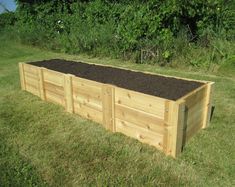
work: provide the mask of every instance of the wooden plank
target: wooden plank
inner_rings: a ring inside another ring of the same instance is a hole
[[[38,72],[37,68],[39,67],[28,64],[24,64],[24,72],[35,75],[37,75],[37,70]]]
[[[173,109],[171,113],[171,122],[170,122],[172,126],[172,141],[171,152],[171,156],[176,157],[181,153],[183,144],[184,131],[185,123],[185,101],[183,100],[181,101],[179,101],[172,103],[173,107]]]
[[[102,112],[102,101],[100,100],[96,100],[98,99],[91,98],[88,96],[81,95],[75,94],[73,94],[73,100],[74,104],[81,104],[86,105],[86,106]]]
[[[115,107],[114,109],[115,104],[114,101],[115,93],[114,93],[115,91],[113,86],[104,84],[102,88],[103,98],[102,97],[103,105],[102,103],[103,113],[103,124],[105,127],[107,129],[113,132],[117,131],[116,130],[115,125],[115,111],[114,113]]]
[[[103,116],[102,112],[99,111],[92,108],[86,106],[82,104],[78,104],[74,105],[74,113],[78,114],[86,118],[96,122],[102,124],[103,120]]]
[[[85,95],[90,98],[95,98],[99,100],[103,99],[102,98],[102,84],[94,82],[95,81],[84,81],[84,79],[76,78],[73,77],[72,80],[72,85],[74,94]]]
[[[36,88],[34,85],[27,84],[26,82],[25,87],[26,91],[27,91],[37,96],[40,96],[40,94],[37,86]]]
[[[164,135],[156,133],[148,129],[143,128],[138,126],[134,124],[121,119],[115,118],[116,127],[116,131],[119,132],[120,132],[126,135],[134,138],[137,139],[142,142],[145,143],[152,145],[161,150],[162,150],[162,146],[163,136]]]
[[[63,87],[64,85],[64,77],[63,75],[65,74],[53,71],[43,68],[43,72],[44,80],[45,82],[53,84],[59,86]]]
[[[56,94],[50,91],[45,89],[45,100],[55,103],[60,105],[65,106],[65,100],[63,96]]]
[[[49,91],[53,93],[62,96],[60,97],[64,97],[64,88],[62,86],[58,86],[47,82],[44,82],[44,89]]]
[[[38,88],[39,84],[39,81],[31,78],[27,76],[25,76],[25,84],[28,84],[33,85],[33,86]]]
[[[120,119],[122,120],[136,124],[136,125],[141,127],[153,131],[157,133],[163,134],[164,132],[164,120],[161,119],[154,115],[138,110],[122,105],[118,104],[115,104],[115,116]]]
[[[205,106],[205,110],[203,115],[204,117],[204,119],[202,127],[203,129],[209,126],[210,119],[212,108],[212,98],[214,90],[214,82],[210,82],[212,83],[208,83],[207,85]]]
[[[74,75],[66,74],[64,76],[64,89],[65,95],[66,111],[72,113],[73,113],[74,109],[73,108],[73,96],[72,92],[73,94],[72,87],[72,76]]]
[[[19,63],[19,71],[20,77],[21,89],[23,90],[27,89],[25,87],[25,82],[24,69],[24,64],[23,63]]]
[[[125,105],[135,109],[139,110],[156,115],[157,116],[161,119],[164,119],[165,104],[165,100],[167,99],[164,99],[157,97],[140,93],[138,92],[132,91],[125,89],[119,88],[115,88],[115,102],[119,104]]]
[[[45,100],[45,97],[44,84],[43,72],[42,68],[39,67],[38,70],[39,83],[39,87],[40,97],[42,100]]]

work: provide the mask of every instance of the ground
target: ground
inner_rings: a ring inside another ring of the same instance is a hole
[[[90,58],[86,56],[71,56],[64,54],[58,54],[22,45],[12,42],[7,42],[1,39],[0,52],[0,186],[79,186],[83,185],[114,186],[178,186],[182,185],[189,186],[231,186],[235,184],[234,176],[235,170],[235,153],[234,149],[235,143],[235,81],[233,65],[223,67],[221,71],[215,74],[195,72],[187,72],[145,64],[139,65],[128,62],[121,62],[117,60]],[[176,76],[214,81],[215,85],[214,99],[215,111],[210,127],[201,131],[188,142],[182,154],[176,159],[168,157],[153,147],[141,143],[118,133],[112,134],[97,124],[74,115],[66,113],[62,107],[42,101],[37,97],[20,89],[18,66],[18,62],[33,61],[51,58],[63,58],[71,60],[80,60],[106,64]]]

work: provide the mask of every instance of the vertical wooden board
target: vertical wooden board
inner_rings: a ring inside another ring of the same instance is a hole
[[[45,100],[45,97],[44,84],[43,72],[42,68],[39,67],[38,70],[39,83],[39,87],[40,97],[42,100]]]
[[[163,135],[161,134],[156,133],[150,130],[139,127],[134,124],[121,119],[115,118],[116,127],[116,131],[124,134],[133,138],[137,139],[142,142],[154,146],[160,150],[162,150]]]
[[[183,100],[179,100],[181,101],[171,101],[169,104],[169,114],[168,118],[169,122],[167,129],[168,127],[168,137],[170,137],[170,142],[167,142],[167,150],[166,154],[170,154],[171,156],[176,157],[180,154],[182,150],[184,134],[185,120],[185,101]]]
[[[164,99],[157,97],[129,90],[121,88],[115,88],[115,103],[128,106],[135,109],[143,111],[148,113],[153,114],[157,116],[161,119],[164,119],[165,101],[167,99]]]
[[[214,89],[214,83],[212,82],[210,83],[208,83],[207,86],[206,97],[205,106],[205,110],[203,115],[204,117],[202,128],[205,128],[209,126],[210,118],[212,110],[212,100]]]
[[[106,129],[111,130],[113,132],[117,131],[116,130],[115,125],[115,116],[114,109],[115,111],[114,104],[114,88],[113,86],[104,84],[102,87],[102,92],[103,98],[102,96],[103,106],[103,125],[104,125]]]
[[[23,63],[19,63],[19,71],[20,77],[21,89],[23,90],[27,89],[25,87],[25,83],[24,70],[24,64]]]
[[[64,77],[64,87],[65,99],[66,107],[66,111],[72,113],[74,112],[73,105],[73,96],[72,91],[73,93],[72,88],[72,76],[74,75],[65,74]]]

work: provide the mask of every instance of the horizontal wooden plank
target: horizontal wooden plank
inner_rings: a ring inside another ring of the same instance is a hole
[[[186,134],[186,142],[202,128],[203,120],[202,118],[201,121],[198,121],[197,124],[191,126],[191,128],[187,129]]]
[[[34,86],[37,87],[39,86],[39,80],[37,80],[33,78],[26,76],[25,77],[25,82]]]
[[[64,77],[63,73],[59,73],[59,72],[52,71],[45,69],[43,69],[43,74],[44,82],[47,82],[58,86],[62,86],[63,88],[64,84]]]
[[[24,76],[26,76],[32,79],[39,80],[38,74],[35,74],[26,72],[25,71]]]
[[[198,91],[193,93],[193,94],[186,98],[185,97],[185,101],[187,108],[191,108],[191,107],[199,102],[204,98],[206,97],[206,88],[205,86],[199,90]]]
[[[27,72],[28,73],[37,75],[38,73],[38,68],[39,67],[28,64],[23,64],[24,73],[25,72]]]
[[[116,131],[119,132],[120,132],[126,135],[134,138],[137,139],[142,142],[145,143],[152,145],[158,148],[158,149],[162,149],[163,147],[162,143],[163,141],[163,136],[152,131],[144,128],[142,128],[132,123],[116,118],[115,121],[116,127]]]
[[[27,84],[26,82],[25,87],[26,91],[27,91],[37,96],[40,96],[39,89],[33,85]]]
[[[116,117],[122,120],[133,123],[140,127],[156,132],[162,134],[164,133],[164,120],[160,119],[156,116],[142,111],[127,107],[123,105],[117,104],[115,104],[115,117]]]
[[[90,107],[99,111],[102,111],[102,101],[92,97],[86,96],[88,95],[73,94],[73,101],[78,104],[82,104],[86,106]]]
[[[61,95],[59,96],[64,96],[64,88],[62,86],[58,86],[54,84],[48,82],[44,82],[43,85],[44,85],[44,89],[56,94]]]
[[[73,93],[81,95],[82,94],[91,98],[95,98],[101,100],[102,98],[102,89],[101,84],[97,84],[92,81],[85,81],[81,79],[78,79],[72,78],[72,85]]]
[[[45,90],[45,100],[55,103],[60,105],[65,106],[65,101],[64,97],[63,97],[48,90]]]
[[[80,115],[86,118],[96,122],[102,124],[103,120],[103,116],[102,112],[99,111],[87,106],[83,104],[79,104],[73,103],[75,104],[74,107],[74,111],[75,113]]]
[[[101,88],[103,84],[103,83],[98,82],[91,80],[86,79],[74,76],[72,77],[72,81],[76,86],[77,83],[81,84],[82,82],[82,84],[92,86]]]
[[[115,88],[115,102],[119,104],[125,105],[130,107],[136,109],[149,113],[153,114],[157,116],[162,119],[164,119],[165,107],[165,102],[166,100],[161,98],[152,96],[129,90],[120,88]]]

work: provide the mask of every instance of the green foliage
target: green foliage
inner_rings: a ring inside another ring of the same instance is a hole
[[[7,12],[0,14],[0,30],[2,30],[9,26],[11,26],[15,24],[16,20],[15,14],[12,12]]]
[[[218,36],[226,40],[234,40],[234,20],[233,1],[229,0],[225,3],[221,0],[212,1],[208,0],[183,1],[175,0],[162,1],[156,0],[147,1],[137,0],[126,1],[122,0],[117,1],[111,0],[78,1],[72,0],[55,1],[41,0],[18,0],[18,7],[16,13],[17,21],[15,25],[22,42],[58,51],[75,54],[76,53],[87,53],[95,55],[102,55],[118,57],[132,58],[136,56],[136,61],[139,62],[139,54],[142,50],[147,51],[145,59],[146,63],[150,61],[163,65],[170,64],[175,58],[178,55],[187,53],[188,46],[206,47],[204,48],[214,51],[210,62],[214,60],[217,63],[220,59],[217,54],[219,54],[218,50],[213,49],[213,39]],[[198,60],[194,59],[187,63],[194,66],[208,65],[211,63],[203,62],[198,63]]]

